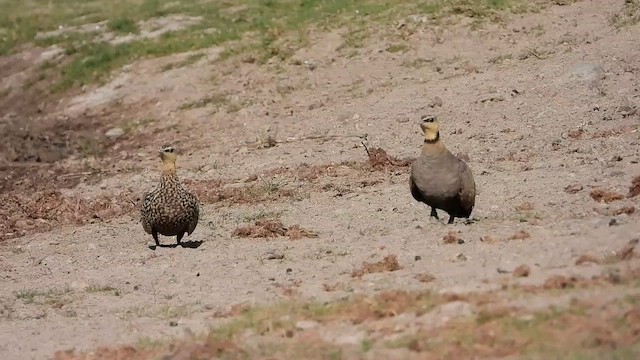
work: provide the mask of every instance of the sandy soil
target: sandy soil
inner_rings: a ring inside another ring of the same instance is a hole
[[[222,49],[210,49],[194,64],[170,68],[190,54],[139,61],[127,66],[105,85],[86,88],[35,110],[33,104],[4,103],[5,163],[2,167],[2,224],[0,316],[0,359],[49,359],[55,351],[180,338],[186,331],[201,332],[221,321],[219,314],[236,304],[263,305],[291,298],[324,301],[394,289],[463,292],[499,289],[505,280],[540,285],[552,275],[594,276],[610,265],[574,265],[584,253],[600,258],[613,255],[639,234],[638,197],[628,197],[633,178],[640,175],[639,133],[640,105],[638,26],[613,28],[610,16],[622,8],[624,0],[583,1],[549,7],[539,14],[509,15],[505,23],[471,28],[462,17],[447,24],[428,26],[415,16],[401,24],[377,29],[361,49],[342,49],[343,32],[310,32],[312,43],[284,62],[274,61],[264,65],[233,59],[213,63]],[[455,153],[466,152],[479,190],[471,224],[444,225],[428,219],[429,209],[413,200],[408,190],[408,167],[402,163],[371,168],[363,145],[378,147],[400,160],[417,156],[422,142],[417,122],[422,114],[438,114],[445,144]],[[137,210],[140,198],[158,179],[157,147],[168,142],[180,149],[179,176],[203,201],[200,224],[189,240],[203,243],[198,247],[148,249],[154,240],[142,231]],[[262,218],[276,218],[286,226],[298,225],[315,233],[316,237],[245,238],[233,235],[236,229]],[[395,254],[401,269],[355,277],[351,273],[365,262],[374,262]],[[33,50],[13,72],[28,72],[41,50]],[[528,276],[513,280],[512,271],[523,263],[531,269]],[[114,126],[127,130],[113,139],[104,134]],[[389,53],[389,46],[403,42],[408,50]],[[540,296],[536,306],[544,307],[556,298]],[[415,276],[429,273],[436,279],[425,284]],[[587,295],[596,299],[617,294],[593,291]],[[35,125],[25,131],[17,121],[26,119]],[[463,242],[443,240],[452,230]],[[3,58],[4,64],[16,64],[16,58]],[[638,289],[619,290],[620,297]],[[80,156],[89,145],[91,156]],[[625,266],[638,265],[632,257]]]

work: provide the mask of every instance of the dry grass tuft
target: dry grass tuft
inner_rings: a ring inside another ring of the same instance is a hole
[[[362,301],[355,301],[344,309],[340,317],[346,317],[354,324],[360,324],[368,321],[391,317],[414,310],[418,310],[420,312],[424,311],[425,304],[430,304],[441,300],[436,298],[428,292],[420,293],[413,293],[400,290],[387,291],[382,292],[372,298],[363,299]]]
[[[591,139],[607,138],[610,137],[627,134],[633,132],[637,130],[637,125],[627,125],[615,129],[605,130],[599,131],[595,133],[592,134]]]
[[[185,180],[184,184],[197,195],[200,201],[204,203],[208,203],[227,202],[235,204],[252,204],[273,201],[284,198],[292,198],[298,194],[292,189],[286,188],[279,183],[268,181],[263,181],[259,183],[238,187],[231,187],[218,180],[207,180],[201,181]]]
[[[390,272],[395,271],[401,269],[398,261],[396,255],[387,255],[380,261],[373,263],[363,262],[361,269],[355,269],[351,274],[352,277],[361,277],[366,274],[375,273],[386,272]]]
[[[289,227],[284,226],[282,222],[278,220],[268,219],[261,219],[263,220],[258,220],[252,225],[238,227],[234,232],[234,236],[249,238],[272,238],[282,236],[287,236],[292,240],[296,240],[304,238],[318,237],[317,233],[303,228],[298,225],[293,225]]]
[[[370,148],[365,147],[368,157],[369,161],[369,165],[375,170],[385,169],[390,167],[395,168],[407,167],[411,165],[412,161],[409,159],[399,159],[395,157],[388,154],[384,149],[375,147],[376,148]]]
[[[459,243],[460,239],[458,235],[460,233],[456,231],[449,231],[443,238],[444,245],[445,244],[455,244]]]
[[[429,283],[435,280],[436,278],[432,274],[428,273],[419,273],[421,274],[417,274],[413,277],[417,280],[423,283]]]
[[[600,202],[609,203],[620,200],[624,198],[624,196],[618,193],[606,190],[600,189],[595,189],[591,191],[590,195],[595,201]]]
[[[624,206],[620,208],[613,211],[613,215],[618,215],[625,214],[630,215],[634,213],[635,213],[636,209],[634,206]]]
[[[136,200],[133,195],[127,193],[115,196],[100,196],[93,199],[84,199],[66,196],[56,190],[49,190],[30,194],[20,194],[12,193],[1,196],[0,201],[3,205],[0,212],[0,240],[22,236],[27,234],[51,230],[57,226],[66,225],[81,225],[93,221],[107,220],[128,213],[136,208]]]
[[[524,264],[519,266],[513,270],[512,275],[515,277],[527,277],[530,275],[531,271],[530,267],[528,265]]]
[[[245,354],[245,351],[243,350],[230,340],[217,338],[218,337],[210,336],[202,343],[191,341],[181,344],[172,351],[161,358],[164,359],[202,359],[225,358],[238,358]]]
[[[151,358],[155,355],[157,355],[157,351],[137,349],[131,346],[121,346],[123,347],[109,348],[99,348],[89,353],[77,353],[73,350],[59,351],[54,354],[53,360],[106,360],[115,359],[138,360],[147,359]]]
[[[524,230],[518,230],[518,231],[506,239],[509,240],[523,240],[531,237],[529,233]]]
[[[291,225],[287,230],[285,235],[289,237],[292,240],[298,240],[304,238],[309,238],[318,237],[317,233],[314,232],[303,228],[298,225]]]
[[[634,197],[640,195],[640,176],[636,176],[632,181],[632,183],[629,189],[629,192],[628,197]]]
[[[515,207],[516,211],[521,212],[531,211],[535,208],[533,204],[529,202],[525,202]]]
[[[562,289],[574,287],[574,285],[580,280],[576,277],[568,277],[561,275],[553,275],[547,279],[544,283],[543,288],[546,289]]]

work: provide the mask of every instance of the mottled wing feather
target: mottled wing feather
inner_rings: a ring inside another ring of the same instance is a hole
[[[196,204],[194,211],[194,215],[190,221],[188,226],[187,233],[190,235],[196,228],[198,223],[199,217],[199,208]]]
[[[153,202],[153,198],[154,192],[149,192],[145,194],[141,208],[141,219],[144,231],[149,234],[153,233],[152,232],[152,223],[153,221],[151,211],[151,203]]]
[[[189,220],[189,222],[187,232],[189,235],[194,231],[197,226],[199,218],[199,203],[198,198],[194,195],[188,192],[190,200],[190,205],[192,209],[192,214]]]
[[[460,174],[461,178],[460,189],[459,193],[461,206],[466,212],[470,214],[475,204],[475,200],[476,190],[475,182],[471,170],[467,164],[460,160]]]

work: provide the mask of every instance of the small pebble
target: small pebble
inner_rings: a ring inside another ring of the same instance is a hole
[[[109,130],[105,133],[106,136],[114,139],[123,135],[124,135],[124,130],[116,127]]]
[[[284,254],[280,252],[273,250],[269,251],[268,251],[265,256],[267,260],[275,260],[275,259],[279,260],[284,258]]]

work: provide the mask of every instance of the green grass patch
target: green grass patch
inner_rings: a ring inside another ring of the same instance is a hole
[[[139,28],[135,21],[130,18],[124,17],[120,18],[111,19],[108,23],[108,29],[116,33],[125,34],[135,33],[139,33]]]
[[[390,53],[406,52],[409,48],[407,45],[403,44],[393,44],[388,47],[387,47],[386,51]]]
[[[102,81],[112,71],[138,58],[160,56],[222,45],[232,40],[240,40],[238,45],[224,52],[224,57],[247,51],[255,52],[255,61],[263,63],[273,58],[283,60],[291,56],[295,50],[308,42],[307,29],[312,25],[321,30],[348,27],[344,47],[353,49],[363,46],[371,30],[410,14],[425,15],[432,18],[455,14],[479,18],[490,18],[495,12],[504,10],[523,11],[532,7],[527,0],[439,0],[415,1],[403,0],[392,2],[377,0],[232,0],[218,1],[182,0],[171,2],[156,0],[116,0],[110,1],[84,0],[4,0],[0,20],[0,55],[11,54],[27,43],[45,46],[56,44],[63,47],[68,58],[60,64],[61,80],[52,90],[65,90],[72,87]],[[158,21],[156,27],[148,28],[158,17],[167,17],[164,22],[171,22],[171,16],[189,17],[191,23],[153,38],[137,37],[131,42],[107,42],[114,38],[162,30],[162,23]],[[391,50],[401,51],[403,44],[392,45]]]

